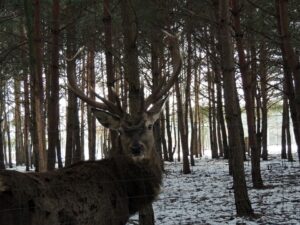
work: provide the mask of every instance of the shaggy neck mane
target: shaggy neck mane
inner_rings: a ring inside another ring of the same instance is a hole
[[[117,166],[121,185],[126,191],[128,195],[129,207],[129,211],[130,215],[135,213],[147,205],[153,202],[158,195],[160,191],[160,187],[162,182],[162,171],[160,166],[155,161],[148,159],[144,159],[135,161],[131,158],[122,156],[123,157],[113,157],[108,160],[113,160],[116,164],[116,168]]]

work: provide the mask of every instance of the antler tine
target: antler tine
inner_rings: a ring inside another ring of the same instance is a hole
[[[114,87],[110,86],[112,87],[109,87],[110,90],[113,96],[116,103],[116,106],[119,113],[117,113],[121,116],[125,115],[124,114],[124,111],[121,104],[121,101],[117,93],[116,94],[116,89],[115,91]]]
[[[144,86],[143,83],[140,89],[140,96],[139,94],[140,100],[140,104],[139,113],[143,113],[145,109],[145,105],[144,92]]]
[[[165,42],[166,41],[167,42],[169,50],[171,54],[172,60],[173,69],[173,73],[164,86],[162,88],[160,84],[145,101],[145,108],[147,109],[150,105],[151,104],[157,101],[163,97],[171,88],[175,82],[177,80],[181,70],[182,64],[182,59],[180,53],[178,39],[177,37],[163,30],[162,32],[166,34]],[[161,82],[162,85],[165,82]]]
[[[106,99],[95,92],[93,88],[91,88],[91,93],[92,91],[94,95],[98,98],[107,106],[107,110],[112,113],[121,117],[122,117],[123,113],[122,109],[117,105],[117,106],[112,102]]]
[[[90,106],[94,106],[93,107],[105,110],[109,110],[106,104],[104,104],[100,102],[98,102],[91,98],[86,95],[77,85],[74,75],[68,75],[68,86],[73,92],[75,94],[83,101],[90,105]]]

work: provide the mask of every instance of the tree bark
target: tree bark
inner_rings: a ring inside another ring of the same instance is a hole
[[[87,57],[87,81],[88,85],[87,86],[90,99],[91,98],[95,100],[95,96],[94,92],[95,88],[95,65],[94,61],[95,55],[95,43],[93,39],[89,45],[89,47]],[[89,159],[91,160],[95,160],[96,158],[96,121],[95,117],[91,112],[90,108],[89,106],[87,110],[88,126],[88,137],[89,155]]]
[[[263,188],[263,181],[261,176],[260,161],[260,149],[257,148],[257,142],[255,118],[255,113],[254,92],[255,84],[254,86],[256,80],[254,76],[249,72],[249,65],[246,61],[245,52],[244,54],[243,34],[241,29],[240,18],[240,5],[238,0],[232,0],[232,12],[234,20],[235,35],[237,47],[238,56],[239,60],[239,66],[242,78],[242,81],[245,99],[245,104],[247,120],[248,127],[249,145],[251,152],[251,163],[252,165],[251,170],[252,180],[254,188]]]
[[[193,29],[192,22],[192,18],[193,17],[189,16],[186,19],[186,30],[187,52],[187,62],[186,73],[185,94],[185,105],[184,114],[185,122],[184,120],[185,127],[184,127],[186,135],[187,148],[189,148],[189,153],[191,166],[194,166],[195,164],[193,150],[193,137],[191,134],[191,144],[192,145],[188,146],[189,134],[189,126],[190,128],[191,126],[191,131],[192,135],[194,133],[193,128],[193,121],[189,124],[188,118],[192,119],[193,120],[192,115],[193,117],[193,114],[190,102],[191,102],[191,92],[192,70],[192,35]],[[192,5],[190,0],[188,0],[186,4],[187,9],[191,9]]]
[[[188,157],[189,153],[187,138],[187,134],[186,133],[187,129],[185,128],[186,124],[184,123],[184,119],[183,106],[180,88],[179,83],[179,81],[176,81],[175,86],[176,95],[177,105],[178,128],[180,136],[182,150],[183,168],[183,174],[187,174],[191,173]]]
[[[300,63],[297,59],[296,55],[293,48],[291,44],[291,38],[289,30],[288,4],[288,0],[276,0],[276,4],[278,16],[278,30],[281,40],[281,47],[283,59],[286,63],[286,65],[293,77],[293,82],[290,77],[285,77],[286,81],[292,85],[293,89],[295,94],[291,100],[290,104],[292,117],[293,118],[294,128],[295,137],[297,145],[298,159],[300,163],[300,141],[299,137],[300,125],[300,102],[299,98],[300,94]],[[289,75],[289,72],[284,75]],[[291,109],[294,107],[294,110]]]
[[[141,95],[139,71],[138,62],[138,55],[137,42],[136,44],[138,33],[137,26],[137,22],[135,17],[134,4],[132,4],[130,0],[121,0],[121,11],[122,23],[124,39],[124,69],[125,79],[128,83],[129,87],[129,111],[131,115],[136,115],[140,110],[141,102]]]
[[[45,141],[45,129],[44,106],[43,104],[44,100],[43,82],[42,73],[42,48],[41,25],[40,0],[34,0],[33,4],[30,2],[25,0],[24,2],[26,22],[27,26],[27,31],[29,47],[30,65],[32,80],[32,92],[34,100],[32,101],[32,105],[34,113],[32,114],[34,122],[32,126],[34,132],[31,134],[35,135],[34,142],[36,154],[36,158],[38,165],[36,163],[36,169],[39,171],[47,171],[47,165]]]
[[[170,107],[170,104],[168,100],[166,103],[166,117],[165,115],[166,121],[166,129],[168,144],[167,146],[168,150],[168,158],[170,162],[172,162],[174,161],[173,152],[172,130],[171,125]]]
[[[7,136],[8,153],[8,164],[9,168],[13,168],[12,159],[12,149],[11,144],[12,146],[11,142],[10,129],[10,124],[8,120],[8,116],[6,111],[4,110],[5,127],[6,132]]]
[[[152,91],[154,91],[157,86],[158,85],[162,75],[161,72],[161,67],[160,62],[162,61],[163,53],[163,38],[161,32],[155,27],[151,28],[154,30],[153,34],[151,34],[151,62],[152,82]],[[162,147],[162,141],[164,138],[161,131],[163,129],[165,129],[159,119],[154,125],[154,134],[156,146],[156,149],[160,156],[164,155],[164,159],[167,160],[167,154],[162,154],[164,149]],[[163,162],[162,165],[163,167]]]
[[[23,134],[22,130],[21,113],[21,106],[20,102],[21,96],[21,91],[20,82],[19,78],[15,78],[14,80],[15,108],[14,113],[15,111],[15,143],[16,161],[16,165],[23,165],[25,161],[24,155]]]
[[[29,171],[31,159],[30,158],[30,147],[29,134],[30,112],[30,107],[29,92],[29,88],[28,75],[25,75],[24,78],[24,109],[25,113],[24,122],[24,145],[25,157],[26,171]]]
[[[110,0],[104,0],[103,3],[103,21],[104,25],[105,45],[105,51],[106,67],[107,79],[108,95],[108,99],[114,103],[114,99],[113,94],[110,87],[114,87],[115,81],[113,59],[112,48],[113,50],[112,41],[112,20],[110,12]],[[114,141],[118,139],[118,133],[115,131],[110,130],[111,146],[111,150],[109,151],[116,152],[117,152],[118,146],[118,141]]]
[[[281,158],[283,159],[287,159],[287,152],[286,148],[287,142],[286,133],[287,127],[288,105],[287,98],[284,97],[283,100],[282,121],[281,138]]]
[[[59,21],[60,9],[59,0],[53,0],[52,5],[52,30],[51,28],[52,36],[52,43],[51,62],[51,66],[49,83],[49,87],[48,112],[48,166],[48,170],[51,171],[55,169],[56,158],[56,154],[59,147],[57,145],[60,143],[56,140],[59,140],[59,32],[60,34],[59,27]]]
[[[2,115],[1,117],[2,112],[0,112],[1,113],[0,116],[0,170],[4,170],[5,169],[4,156],[4,149],[3,134],[3,128],[2,124],[3,120]]]
[[[220,128],[222,140],[222,143],[224,155],[223,155],[225,159],[228,159],[229,157],[228,143],[227,138],[228,140],[227,134],[226,127],[224,119],[223,105],[222,94],[222,86],[221,82],[222,76],[221,78],[221,73],[217,73],[219,74],[216,74],[217,95],[217,112],[218,120]]]
[[[233,167],[233,183],[235,200],[236,210],[238,216],[253,216],[253,211],[248,195],[245,177],[243,159],[243,154],[240,135],[239,124],[239,113],[237,97],[234,68],[233,45],[230,32],[229,9],[229,0],[219,0],[219,4],[220,16],[219,20],[220,36],[220,41],[219,39],[221,50],[220,55],[223,75],[224,89],[225,108],[225,112],[227,123],[228,128],[229,144],[230,149],[232,153]]]
[[[268,107],[267,78],[267,70],[266,66],[267,56],[267,51],[266,47],[262,42],[260,52],[261,50],[260,57],[260,69],[259,67],[260,73],[259,71],[260,77],[261,91],[262,105],[262,109],[261,107],[262,113],[262,132],[261,136],[262,144],[262,155],[266,161],[267,157],[268,159],[268,153],[267,149],[268,143]]]
[[[209,108],[209,126],[210,140],[211,146],[212,158],[216,158],[215,159],[219,158],[218,151],[217,141],[216,128],[216,120],[215,101],[215,93],[214,76],[213,72],[209,71],[208,74],[208,82]]]
[[[66,144],[65,165],[67,166],[72,164],[72,163],[81,160],[78,157],[78,152],[81,152],[80,137],[79,125],[78,110],[78,104],[77,99],[74,93],[68,88],[68,98],[67,115],[67,119]],[[76,29],[73,23],[67,27],[66,41],[67,39],[66,46],[66,52],[67,58],[71,59],[76,53]],[[76,64],[75,60],[67,61],[67,66],[66,70],[67,74],[69,73],[76,74]],[[73,8],[72,3],[69,2],[67,7],[68,13],[72,19]]]
[[[124,39],[124,75],[125,79],[128,83],[129,93],[129,111],[130,115],[134,116],[138,116],[141,111],[142,102],[141,101],[143,97],[143,90],[141,90],[140,81],[138,62],[138,57],[137,40],[138,34],[137,21],[136,21],[134,5],[130,0],[121,0],[121,14],[123,31]],[[139,212],[139,219],[140,225],[154,225],[154,214],[152,204],[145,206],[145,208]],[[155,131],[158,131],[157,127]]]

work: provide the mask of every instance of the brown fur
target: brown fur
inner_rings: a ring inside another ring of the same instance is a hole
[[[93,161],[81,162],[72,166],[53,172],[39,173],[22,173],[14,171],[1,171],[0,176],[1,186],[6,188],[1,190],[0,195],[0,225],[7,225],[122,225],[126,223],[130,215],[135,213],[154,200],[158,193],[162,178],[160,168],[155,166],[147,159],[135,162],[130,157],[114,157],[114,158],[97,161]]]

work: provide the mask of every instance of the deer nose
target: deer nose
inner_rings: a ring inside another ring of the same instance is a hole
[[[141,155],[142,151],[142,145],[138,143],[137,143],[131,146],[131,153],[135,156]]]

